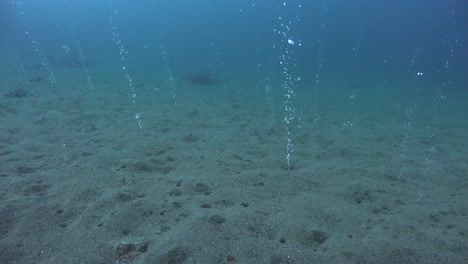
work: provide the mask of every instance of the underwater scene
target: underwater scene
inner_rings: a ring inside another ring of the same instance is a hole
[[[275,264],[468,263],[468,1],[459,0],[231,0],[4,0],[0,2],[0,264],[76,263],[93,264],[148,263],[161,264],[212,264],[220,263]]]

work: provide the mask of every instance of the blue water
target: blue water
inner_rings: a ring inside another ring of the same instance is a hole
[[[467,263],[468,133],[468,1],[422,0],[409,1],[361,0],[242,0],[238,1],[202,0],[46,0],[0,1],[0,263],[456,263]]]

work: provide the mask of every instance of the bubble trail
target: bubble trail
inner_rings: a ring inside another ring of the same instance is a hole
[[[279,25],[279,29],[274,29],[274,32],[278,33],[281,39],[279,62],[281,66],[281,74],[283,78],[282,87],[284,91],[283,109],[284,111],[284,120],[286,131],[286,170],[293,170],[292,157],[294,150],[294,144],[292,138],[292,128],[296,119],[295,96],[296,96],[295,89],[295,81],[301,79],[296,74],[297,65],[295,62],[295,57],[294,52],[296,47],[301,45],[301,41],[294,38],[291,29],[293,22],[286,17],[290,16],[289,7],[285,1],[279,8],[280,14],[278,17]],[[300,21],[299,15],[291,15],[298,21]],[[300,4],[295,7],[301,8]],[[292,8],[294,11],[294,4]]]
[[[128,64],[128,52],[123,41],[120,38],[120,36],[117,22],[116,21],[116,17],[118,16],[119,10],[112,7],[112,0],[107,1],[111,12],[110,19],[111,28],[112,30],[113,40],[115,44],[118,48],[121,62],[121,69],[123,74],[125,78],[128,82],[129,88],[129,96],[131,97],[133,105],[136,105],[136,101],[137,95],[135,87],[133,78],[131,76],[127,66]],[[134,115],[135,120],[136,119],[138,127],[141,131],[142,127],[141,115],[137,111]]]
[[[13,1],[10,3],[15,4],[19,14],[23,21],[24,33],[28,38],[29,36],[32,46],[33,50],[38,54],[41,61],[41,64],[48,73],[48,77],[49,81],[52,85],[56,84],[56,80],[54,72],[51,69],[46,56],[40,46],[41,46],[39,42],[37,37],[35,37],[33,31],[29,25],[31,24],[27,22],[27,18],[26,13],[23,9],[23,2],[21,1]]]

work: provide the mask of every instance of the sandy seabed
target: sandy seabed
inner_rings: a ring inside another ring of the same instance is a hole
[[[268,95],[254,84],[233,82],[210,87],[193,87],[181,81],[172,87],[148,83],[136,84],[136,103],[128,96],[129,88],[124,78],[114,79],[103,76],[90,87],[82,73],[67,72],[68,79],[61,78],[53,86],[46,78],[21,84],[14,78],[3,78],[1,82],[0,111],[0,263],[272,263],[468,263],[467,109],[461,102],[459,110],[449,102],[443,102],[446,106],[435,118],[430,105],[404,109],[395,98],[384,95],[381,107],[373,108],[361,102],[349,102],[347,94],[341,97],[333,92],[333,84],[323,85],[317,111],[314,99],[297,98],[296,119],[290,128],[293,147],[291,171],[286,169],[286,134],[281,91]],[[12,96],[15,89],[26,89],[25,96]]]

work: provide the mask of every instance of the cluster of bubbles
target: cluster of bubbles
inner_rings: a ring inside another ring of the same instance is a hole
[[[317,72],[315,76],[314,91],[314,122],[317,121],[318,117],[319,91],[320,89],[320,80],[324,62],[323,58],[323,54],[326,30],[326,20],[328,9],[325,1],[323,1],[321,5],[320,29],[320,33],[317,42]]]
[[[268,107],[270,115],[270,119],[273,123],[274,117],[274,105],[272,91],[273,87],[272,80],[272,71],[273,73],[272,65],[267,63],[263,67],[262,63],[258,63],[258,67],[263,70],[261,73],[263,77],[260,81],[260,86],[264,89],[266,101],[266,106]]]
[[[297,65],[295,61],[295,47],[301,45],[300,41],[295,41],[291,33],[291,27],[293,26],[293,22],[286,18],[291,17],[291,13],[297,8],[301,8],[301,4],[290,8],[285,1],[279,8],[280,15],[278,16],[279,28],[274,30],[281,38],[281,44],[280,48],[281,54],[279,57],[279,62],[281,69],[282,79],[282,87],[284,91],[283,110],[284,108],[284,119],[286,130],[286,154],[287,170],[291,170],[293,168],[292,161],[292,155],[294,151],[294,146],[292,138],[292,128],[295,122],[296,117],[295,98],[295,87],[296,81],[300,80],[300,76],[296,76],[296,71]],[[298,21],[300,21],[299,17],[295,16]]]
[[[166,72],[168,77],[167,81],[168,83],[168,85],[171,91],[174,104],[177,104],[176,96],[177,96],[176,90],[175,83],[174,75],[172,69],[170,65],[171,65],[169,61],[168,53],[164,44],[160,44],[160,48],[162,55],[163,62],[165,63]]]
[[[410,135],[410,131],[412,127],[413,123],[413,113],[412,115],[413,109],[410,107],[405,109],[405,121],[403,125],[403,138],[400,147],[400,167],[399,174],[398,178],[401,179],[402,176],[406,173],[409,152],[408,153]]]
[[[347,120],[342,124],[345,126],[352,127],[353,125],[353,109],[356,102],[357,93],[357,89],[355,88],[354,88],[351,93],[348,99],[347,108],[347,116],[348,116]]]
[[[458,36],[451,36],[443,35],[440,42],[447,47],[447,51],[439,67],[436,71],[428,72],[428,75],[437,74],[439,79],[432,86],[432,95],[428,104],[429,109],[423,109],[432,115],[432,120],[425,128],[427,146],[424,150],[425,154],[423,165],[424,165],[419,174],[424,180],[428,178],[433,167],[436,144],[436,140],[439,134],[438,129],[440,125],[439,114],[444,105],[444,101],[446,100],[445,91],[451,84],[450,73],[452,69],[452,64],[454,60],[455,50],[460,44],[458,41]],[[430,92],[431,87],[426,87],[422,81],[427,77],[424,68],[425,64],[424,59],[428,59],[427,50],[421,45],[415,48],[411,57],[409,65],[408,72],[413,81],[416,92],[421,92],[424,88],[426,93]],[[413,128],[414,118],[414,113],[417,108],[417,104],[413,107],[405,108],[405,121],[403,125],[403,133],[402,142],[400,148],[400,169],[399,178],[401,178],[407,168],[407,161],[411,158],[409,157],[410,149],[410,133]],[[422,185],[420,185],[418,195],[418,203],[424,198]]]
[[[55,75],[51,68],[46,56],[45,56],[44,52],[41,48],[38,38],[34,36],[34,33],[29,24],[27,21],[26,13],[23,9],[23,2],[21,1],[12,1],[11,3],[15,5],[16,6],[23,23],[25,37],[30,39],[32,46],[33,50],[37,53],[41,61],[41,64],[48,73],[48,78],[49,82],[53,85],[56,84],[56,80]]]
[[[75,40],[75,45],[78,51],[79,56],[84,68],[86,75],[88,83],[89,88],[92,90],[94,89],[92,84],[91,77],[86,61],[85,56],[84,58],[83,52],[81,48],[81,46],[78,40]]]
[[[129,96],[131,97],[133,105],[137,104],[136,103],[136,99],[137,95],[135,87],[133,78],[131,77],[130,72],[128,68],[128,52],[123,41],[121,40],[118,27],[117,18],[119,11],[118,9],[114,9],[111,0],[108,0],[108,4],[111,12],[110,18],[110,22],[112,30],[113,40],[119,51],[120,58],[121,62],[121,69],[123,74],[125,78],[128,82],[129,88]],[[137,122],[138,127],[141,131],[142,127],[142,123],[141,116],[137,111],[134,116]]]

